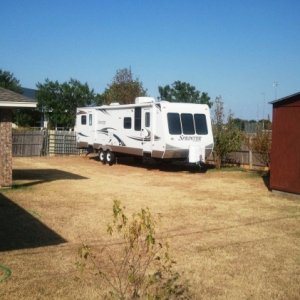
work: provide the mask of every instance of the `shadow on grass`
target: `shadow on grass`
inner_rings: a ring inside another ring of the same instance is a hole
[[[269,191],[271,191],[270,184],[270,171],[266,172],[265,172],[261,175],[262,177],[262,179],[265,185]]]
[[[56,169],[14,169],[13,172],[13,180],[16,181],[21,181],[25,180],[30,182],[22,183],[14,183],[12,187],[14,189],[32,186],[35,185],[47,182],[50,182],[58,180],[72,180],[87,179],[89,178],[85,177],[75,174],[63,171]]]
[[[40,247],[45,246],[56,245],[67,242],[66,240],[58,234],[49,228],[39,220],[21,207],[16,204],[0,192],[0,251],[5,251]]]
[[[176,232],[176,229],[172,229],[164,232],[162,233],[162,237],[175,238],[182,236],[186,236],[195,235],[206,233],[216,233],[244,227],[248,227],[274,223],[278,223],[278,221],[296,219],[300,218],[300,214],[294,214],[292,215],[279,217],[266,219],[263,219],[251,222],[247,222],[235,225],[220,227],[204,229],[205,230],[192,230],[184,232]]]
[[[117,164],[146,169],[149,170],[158,170],[164,172],[185,172],[183,171],[194,173],[205,173],[212,167],[208,165],[201,165],[201,166],[194,164],[189,164],[182,161],[174,161],[174,162],[166,160],[155,160],[151,158],[132,157],[121,156],[117,158]],[[98,156],[90,156],[90,159],[94,160],[100,163]]]

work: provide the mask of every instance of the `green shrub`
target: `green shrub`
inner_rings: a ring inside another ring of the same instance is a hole
[[[240,149],[243,137],[243,134],[234,121],[233,115],[230,111],[227,118],[227,120],[225,119],[224,106],[221,96],[217,97],[213,105],[214,109],[213,114],[213,120],[212,120],[214,139],[214,159],[216,164],[216,168],[221,168],[223,162],[227,159],[229,154]]]

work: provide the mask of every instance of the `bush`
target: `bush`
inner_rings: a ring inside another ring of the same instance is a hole
[[[271,132],[266,130],[259,130],[258,128],[256,135],[251,141],[249,146],[252,151],[253,151],[253,155],[257,158],[257,160],[268,167],[270,166],[270,162],[271,144]]]
[[[190,293],[187,281],[183,281],[180,274],[173,270],[173,266],[176,262],[170,258],[168,244],[157,241],[155,234],[155,229],[157,221],[153,217],[148,209],[142,209],[139,213],[133,214],[131,220],[125,215],[124,210],[119,201],[114,201],[113,208],[113,220],[112,224],[108,226],[107,231],[110,236],[119,238],[121,241],[115,250],[112,246],[104,247],[97,255],[88,245],[83,245],[79,251],[80,260],[77,264],[82,270],[91,267],[96,273],[106,284],[108,292],[105,297],[109,299],[137,299],[141,298],[145,299],[190,299]]]
[[[227,159],[229,154],[240,149],[242,140],[243,138],[243,134],[234,121],[233,114],[229,113],[226,122],[225,119],[224,108],[224,104],[221,97],[217,97],[214,103],[214,114],[212,124],[213,122],[214,146],[214,158],[217,169],[221,168],[223,162]]]

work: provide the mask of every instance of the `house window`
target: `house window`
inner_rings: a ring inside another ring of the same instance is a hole
[[[82,115],[81,118],[81,123],[82,125],[86,125],[87,123],[87,119],[86,115]]]
[[[123,122],[124,129],[131,129],[131,118],[129,117],[125,117],[124,120],[124,124]]]
[[[136,107],[135,110],[134,117],[135,121],[134,128],[136,131],[140,131],[141,129],[141,107]]]
[[[92,126],[92,114],[89,114],[89,126]]]

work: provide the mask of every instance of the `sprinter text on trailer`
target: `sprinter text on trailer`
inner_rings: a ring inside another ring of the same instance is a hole
[[[77,136],[77,144],[79,148],[91,149],[98,152],[100,161],[109,163],[110,165],[114,163],[116,157],[122,155],[128,155],[144,157],[151,157],[155,159],[170,160],[185,160],[190,163],[196,163],[205,162],[205,159],[211,154],[213,147],[213,139],[209,109],[207,105],[203,104],[181,103],[173,103],[165,101],[156,102],[154,98],[146,97],[138,97],[134,104],[119,105],[117,102],[110,105],[91,107],[77,108],[76,124],[75,129]]]

